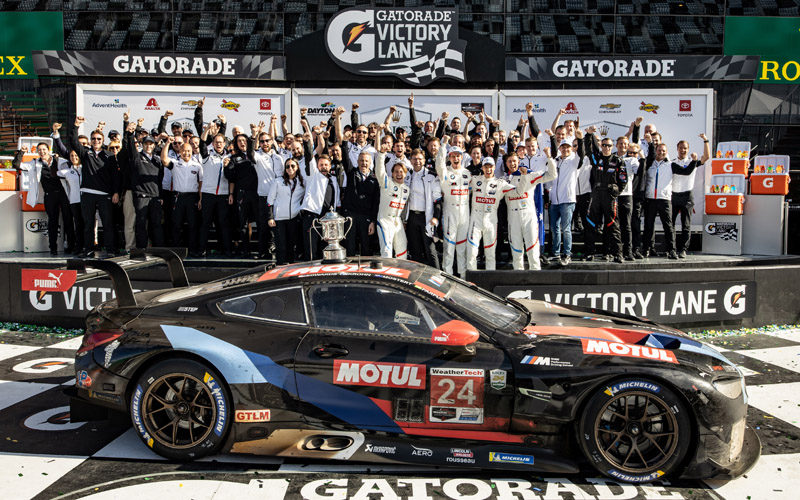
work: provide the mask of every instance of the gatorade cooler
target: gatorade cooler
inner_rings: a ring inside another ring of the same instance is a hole
[[[16,191],[17,177],[17,173],[15,169],[0,169],[0,191]]]
[[[715,186],[736,186],[735,192],[722,193],[707,192],[705,196],[705,213],[711,215],[739,215],[743,214],[744,197],[746,186],[746,181],[744,175],[711,175],[710,190]]]
[[[746,177],[748,174],[750,164],[749,160],[740,158],[738,159],[713,158],[711,161],[712,175],[742,175]]]
[[[735,141],[731,142],[719,142],[713,156],[716,159],[749,159],[751,147],[750,142],[742,141]]]
[[[789,191],[789,184],[790,180],[789,171],[789,157],[784,155],[766,155],[755,157],[753,165],[754,171],[750,180],[750,193],[756,195],[787,195]]]

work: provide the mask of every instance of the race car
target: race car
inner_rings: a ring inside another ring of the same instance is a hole
[[[551,473],[577,473],[584,459],[606,476],[625,482],[646,482],[665,477],[731,478],[745,473],[759,459],[760,441],[746,424],[747,396],[743,373],[719,352],[681,332],[643,319],[603,311],[528,300],[503,299],[453,276],[415,262],[374,257],[257,267],[222,280],[189,286],[179,258],[167,258],[176,288],[133,293],[124,271],[104,262],[117,290],[117,298],[97,306],[87,317],[85,336],[75,358],[76,382],[71,395],[71,420],[105,418],[108,409],[129,414],[134,429],[146,446],[168,459],[187,461],[221,452],[388,463],[422,464]]]

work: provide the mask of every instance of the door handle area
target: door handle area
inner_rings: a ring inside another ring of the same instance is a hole
[[[341,345],[336,345],[327,344],[316,346],[313,350],[314,354],[321,358],[334,358],[341,357],[345,356],[349,354],[349,350],[345,347]]]

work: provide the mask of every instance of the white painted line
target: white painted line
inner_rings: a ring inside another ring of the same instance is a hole
[[[800,345],[796,346],[789,346],[762,349],[746,350],[735,351],[738,353],[753,358],[796,372],[800,373]]]
[[[800,454],[783,454],[781,455],[762,455],[757,463],[746,475],[731,481],[704,480],[712,489],[726,500],[797,500],[797,479],[800,475]]]
[[[0,344],[0,361],[31,352],[36,350],[41,349],[41,346],[27,346],[7,344]]]
[[[57,481],[84,461],[87,457],[79,456],[31,455],[0,452],[0,482],[3,486],[3,498],[10,499],[30,499]]]
[[[62,349],[73,350],[77,351],[80,347],[83,338],[82,336],[78,336],[65,341],[64,341],[48,346],[50,348]]]
[[[4,409],[38,394],[57,386],[55,384],[51,384],[32,382],[6,381],[0,380],[0,410]]]
[[[797,395],[800,390],[800,382],[784,383],[751,386],[747,386],[748,404],[754,407],[797,427],[800,427],[800,408]]]

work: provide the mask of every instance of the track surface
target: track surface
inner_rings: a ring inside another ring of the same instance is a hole
[[[71,423],[68,417],[68,401],[60,390],[74,381],[72,359],[81,339],[58,341],[47,335],[9,332],[0,333],[0,481],[3,499],[117,499],[168,498],[172,500],[246,498],[281,499],[385,499],[389,500],[490,499],[519,500],[602,499],[706,499],[777,500],[798,498],[797,481],[800,471],[800,330],[786,330],[775,333],[710,339],[746,372],[750,402],[748,421],[761,438],[763,449],[759,464],[745,476],[730,482],[694,481],[660,482],[644,485],[623,485],[598,476],[590,469],[571,477],[548,477],[407,466],[381,466],[320,461],[312,462],[269,457],[219,456],[188,465],[163,460],[142,445],[128,425],[103,422]]]

